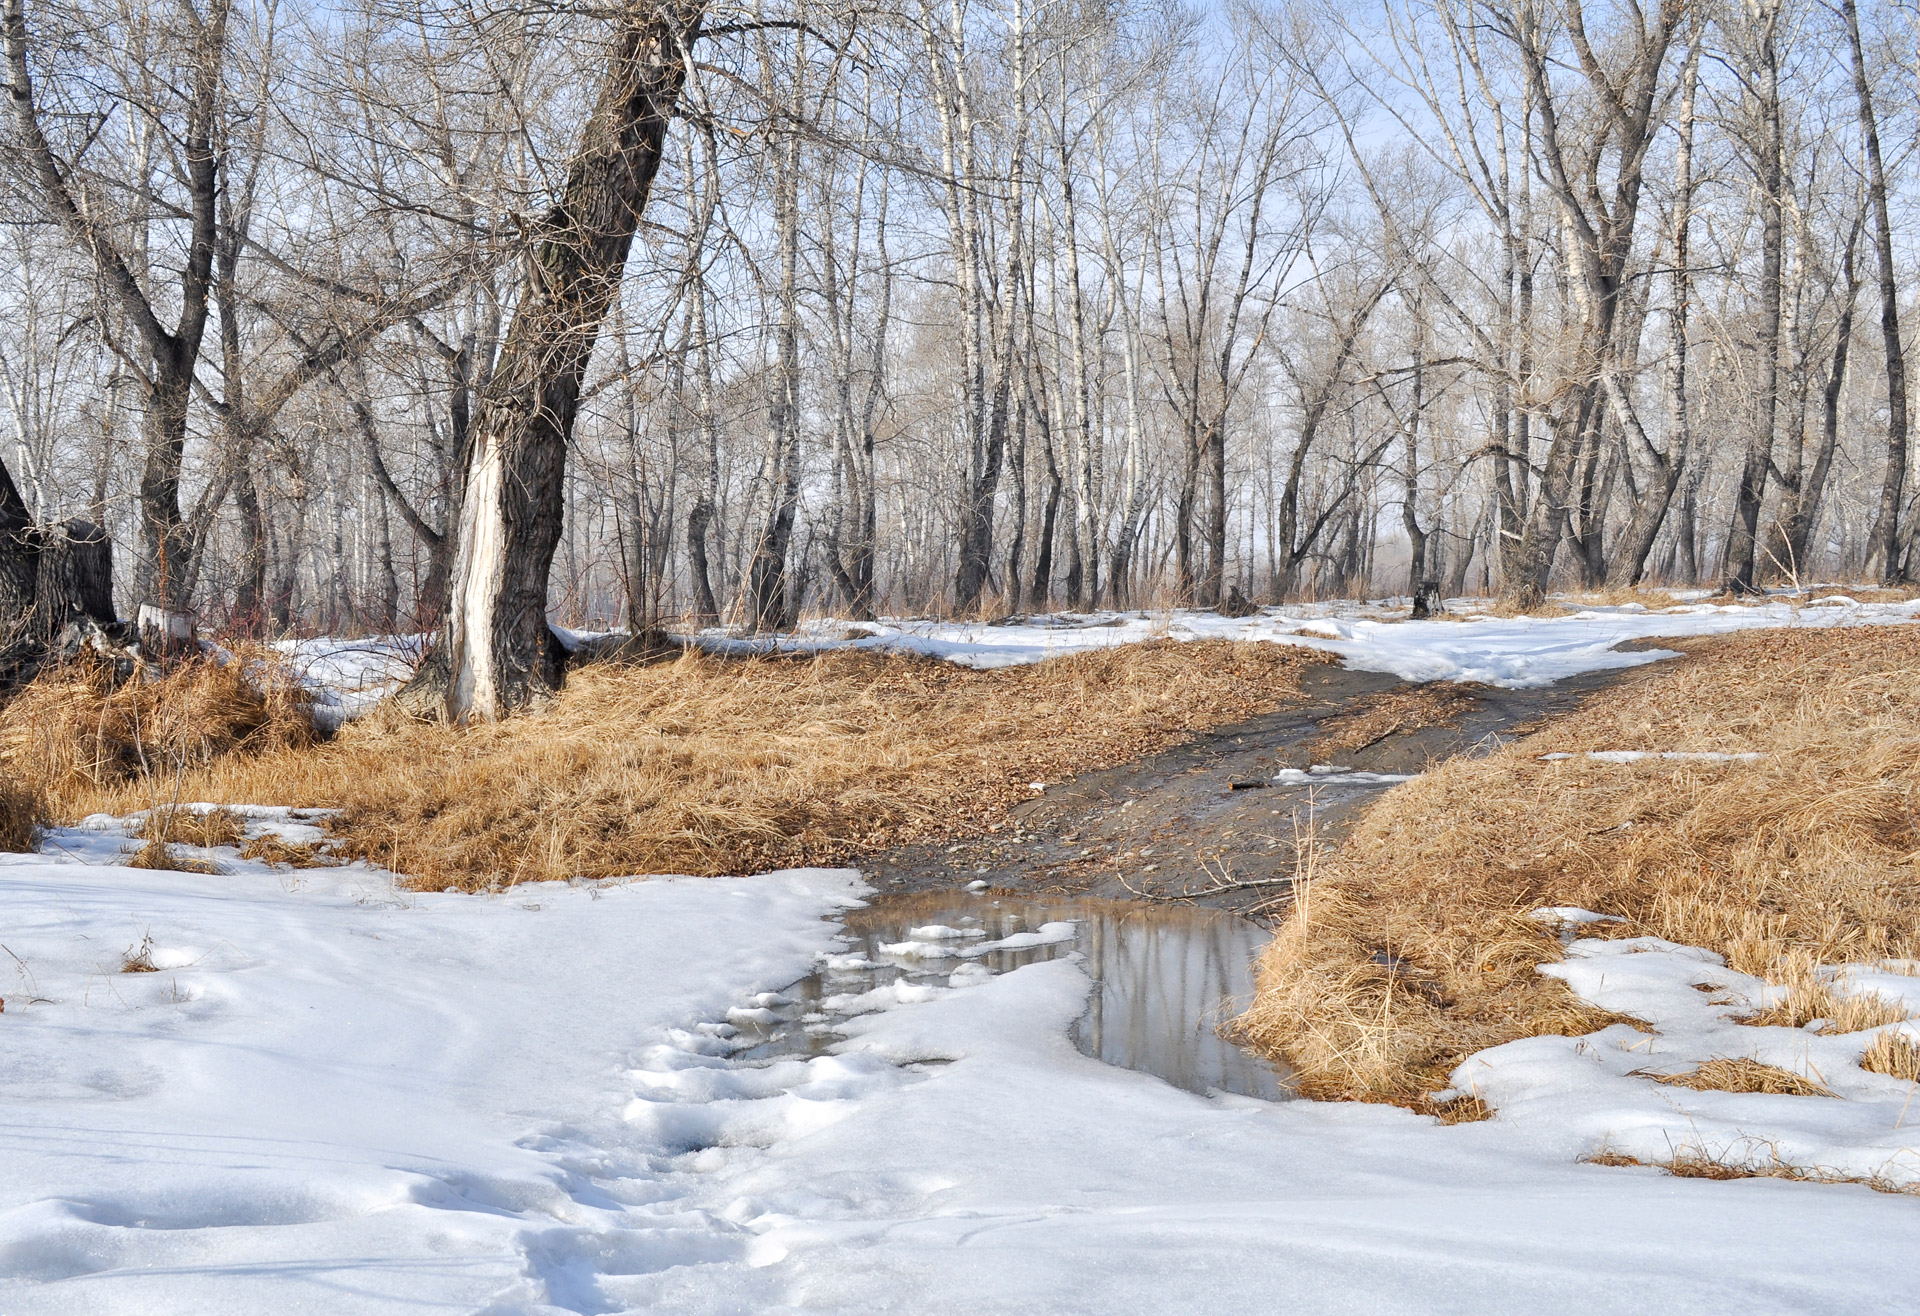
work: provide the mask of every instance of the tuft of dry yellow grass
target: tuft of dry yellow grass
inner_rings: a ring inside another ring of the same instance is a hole
[[[176,842],[205,848],[240,845],[244,837],[244,826],[239,816],[227,808],[198,810],[167,804],[150,811],[143,822],[138,835],[150,843]]]
[[[460,729],[379,712],[322,743],[293,743],[198,757],[179,770],[139,775],[63,771],[62,813],[129,812],[164,799],[340,808],[331,824],[335,850],[393,867],[421,887],[479,890],[530,880],[659,872],[713,874],[842,860],[861,848],[965,833],[990,825],[1040,781],[1109,766],[1172,746],[1192,733],[1267,712],[1298,696],[1298,674],[1326,658],[1301,648],[1211,641],[1128,645],[1023,667],[977,672],[933,659],[844,652],[809,658],[732,660],[690,652],[670,664],[583,667],[548,707],[501,723]],[[67,712],[52,735],[17,705],[0,714],[0,746],[71,740],[84,721]],[[85,700],[63,692],[46,700],[61,711]],[[51,756],[59,767],[76,757],[70,746]]]
[[[44,796],[36,781],[8,775],[0,776],[0,852],[25,853],[33,850],[38,830],[48,820]]]
[[[0,775],[37,784],[52,816],[69,817],[108,796],[125,804],[124,812],[154,807],[183,798],[160,787],[216,763],[245,760],[273,752],[305,749],[316,741],[307,701],[270,654],[259,652],[223,666],[206,660],[189,661],[160,676],[142,674],[117,682],[110,664],[88,657],[45,673],[0,707]]]
[[[1914,957],[1920,950],[1920,839],[1915,809],[1920,778],[1920,633],[1904,628],[1751,632],[1693,646],[1689,658],[1646,668],[1534,735],[1484,758],[1455,760],[1384,795],[1301,895],[1261,961],[1258,999],[1238,1024],[1240,1035],[1292,1065],[1307,1096],[1398,1101],[1418,1108],[1466,1054],[1522,1036],[1589,1031],[1605,1018],[1534,967],[1561,956],[1553,930],[1527,916],[1538,906],[1577,906],[1625,918],[1589,935],[1655,935],[1724,952],[1735,969],[1787,982],[1806,978],[1812,964]],[[1760,753],[1751,761],[1662,760],[1611,763],[1583,757],[1590,749]],[[1845,1003],[1819,1002],[1822,1018]],[[1843,1006],[1869,1017],[1872,1005]],[[1549,751],[1576,757],[1542,762]]]
[[[1865,1050],[1860,1063],[1863,1069],[1912,1083],[1920,1083],[1920,1046],[1903,1033],[1895,1030],[1882,1031]]]
[[[1695,1069],[1681,1074],[1652,1076],[1658,1083],[1701,1091],[1831,1097],[1836,1095],[1823,1084],[1794,1072],[1747,1058],[1715,1057],[1701,1063]]]

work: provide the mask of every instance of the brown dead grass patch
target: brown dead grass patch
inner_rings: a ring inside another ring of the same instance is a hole
[[[1824,1168],[1791,1165],[1772,1155],[1759,1159],[1740,1159],[1730,1155],[1720,1156],[1695,1148],[1685,1148],[1666,1161],[1649,1161],[1607,1149],[1582,1157],[1583,1163],[1609,1167],[1655,1168],[1675,1177],[1725,1181],[1756,1178],[1774,1178],[1806,1183],[1862,1185],[1878,1192],[1903,1195],[1920,1195],[1920,1184],[1878,1176],[1851,1175]]]
[[[211,661],[190,661],[160,676],[139,674],[118,682],[110,664],[87,658],[43,674],[0,708],[0,774],[40,782],[51,815],[71,818],[111,799],[117,812],[131,812],[184,798],[165,787],[212,765],[307,748],[317,740],[306,705],[293,681],[276,679],[277,659],[259,652],[223,667]],[[250,664],[255,680],[242,672]]]
[[[47,811],[44,795],[36,782],[7,775],[0,777],[0,852],[27,853],[34,849],[39,828],[47,822]]]
[[[978,672],[937,660],[848,652],[803,659],[728,660],[691,651],[667,665],[582,667],[549,708],[497,724],[461,729],[376,712],[323,743],[288,743],[262,752],[204,756],[162,779],[99,775],[99,785],[63,796],[63,812],[127,812],[164,798],[336,808],[333,847],[403,871],[421,888],[489,889],[519,881],[664,872],[714,874],[842,860],[862,848],[966,833],[988,825],[1033,792],[1029,784],[1110,766],[1169,747],[1192,733],[1273,710],[1297,696],[1299,672],[1326,659],[1301,648],[1213,641],[1128,645],[1024,667]],[[1,747],[15,712],[0,717]]]
[[[165,840],[149,839],[140,849],[132,853],[124,862],[124,866],[152,870],[214,874],[221,870],[210,861],[183,855]]]
[[[1819,1020],[1821,1033],[1839,1034],[1860,1032],[1903,1021],[1913,1016],[1902,1004],[1870,993],[1849,994],[1835,991],[1831,984],[1817,975],[1811,955],[1801,952],[1784,955],[1774,965],[1771,976],[1788,984],[1787,995],[1772,1005],[1736,1021],[1747,1025],[1803,1028]]]
[[[1687,1073],[1660,1076],[1647,1074],[1663,1085],[1683,1087],[1693,1090],[1802,1096],[1835,1097],[1834,1093],[1822,1083],[1788,1070],[1749,1059],[1716,1057],[1708,1060]]]
[[[1908,1036],[1896,1029],[1880,1033],[1864,1051],[1860,1064],[1863,1069],[1912,1083],[1920,1083],[1920,1047]]]
[[[1242,1036],[1293,1065],[1306,1096],[1419,1102],[1470,1052],[1528,1035],[1587,1032],[1600,1016],[1534,967],[1561,955],[1553,930],[1527,916],[1538,906],[1580,906],[1627,920],[1584,930],[1591,936],[1655,935],[1724,952],[1735,969],[1789,982],[1812,964],[1914,957],[1920,949],[1920,838],[1915,812],[1920,775],[1920,635],[1908,628],[1749,632],[1697,647],[1687,658],[1646,668],[1526,740],[1482,759],[1456,759],[1382,797],[1305,891],[1262,959],[1257,1003],[1239,1023]],[[1651,759],[1618,765],[1578,757],[1542,763],[1541,754],[1605,749],[1760,752],[1760,760],[1724,763]]]
[[[240,845],[245,835],[241,818],[229,809],[217,807],[201,810],[169,805],[153,809],[146,816],[138,834],[149,842],[176,842],[205,848]]]

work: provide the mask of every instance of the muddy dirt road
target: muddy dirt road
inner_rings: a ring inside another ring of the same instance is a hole
[[[1114,768],[1050,783],[1014,810],[998,831],[951,844],[898,847],[855,860],[882,892],[949,890],[977,882],[1018,895],[1088,895],[1120,899],[1192,897],[1196,902],[1257,916],[1283,905],[1306,831],[1321,846],[1337,845],[1361,807],[1394,782],[1377,780],[1421,772],[1432,763],[1462,753],[1487,752],[1622,678],[1623,671],[1598,672],[1539,689],[1515,690],[1447,683],[1416,684],[1330,664],[1309,669],[1302,677],[1303,699],[1280,711],[1199,737],[1180,748]],[[1274,781],[1287,768],[1306,781]],[[1316,765],[1341,769],[1337,774],[1307,772]]]

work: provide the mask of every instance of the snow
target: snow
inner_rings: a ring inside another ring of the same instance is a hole
[[[1279,770],[1271,780],[1278,785],[1342,785],[1375,786],[1395,784],[1413,779],[1414,774],[1398,774],[1357,771],[1336,765],[1313,765],[1305,770],[1289,768]]]
[[[853,623],[830,618],[810,621],[790,636],[747,640],[718,629],[699,632],[692,642],[717,653],[814,652],[851,648],[931,656],[981,670],[1013,666],[1149,640],[1221,639],[1301,645],[1334,653],[1351,669],[1386,673],[1411,681],[1450,680],[1515,688],[1545,685],[1588,672],[1641,665],[1675,655],[1660,649],[1620,650],[1621,644],[1766,627],[1907,624],[1920,619],[1920,602],[1862,603],[1844,595],[1728,603],[1711,602],[1710,590],[1672,591],[1680,603],[1656,612],[1639,603],[1588,607],[1553,617],[1497,618],[1484,613],[1485,599],[1451,599],[1449,616],[1418,622],[1405,619],[1405,600],[1347,601],[1267,607],[1249,618],[1227,618],[1206,610],[1063,613],[989,624],[905,618]],[[415,635],[283,642],[275,646],[316,702],[316,720],[328,730],[362,714],[407,681],[431,637]],[[568,647],[613,634],[554,627]]]
[[[1583,999],[1650,1024],[1651,1034],[1622,1023],[1581,1038],[1535,1037],[1486,1050],[1466,1060],[1450,1077],[1454,1092],[1472,1092],[1493,1104],[1518,1135],[1569,1159],[1603,1149],[1654,1163],[1691,1155],[1761,1169],[1775,1165],[1902,1186],[1920,1185],[1920,1117],[1911,1107],[1913,1084],[1860,1069],[1860,1056],[1883,1028],[1848,1034],[1733,1022],[1783,998],[1785,990],[1728,968],[1720,955],[1652,937],[1573,941],[1564,962],[1542,966],[1541,973],[1561,978]],[[1710,1058],[1750,1059],[1810,1078],[1835,1093],[1833,1098],[1704,1091],[1654,1083],[1651,1076],[1685,1074]],[[1836,991],[1881,995],[1920,1006],[1920,978],[1851,968],[1829,978]],[[1920,1027],[1907,1023],[1885,1026],[1920,1041]]]
[[[1902,1085],[1856,1068],[1865,1037],[1742,1027],[1727,1020],[1774,992],[1699,951],[1648,940],[1576,943],[1558,972],[1580,993],[1657,1027],[1514,1043],[1470,1058],[1453,1080],[1496,1104],[1498,1119],[1448,1128],[1396,1108],[1197,1096],[1079,1055],[1067,1037],[1091,984],[1072,956],[994,975],[950,925],[915,927],[922,944],[964,949],[951,975],[820,1004],[850,1019],[822,1054],[751,1061],[741,1029],[788,1003],[779,991],[817,965],[852,967],[827,921],[864,891],[852,872],[807,870],[749,878],[526,885],[494,897],[411,894],[364,867],[278,872],[218,850],[225,874],[157,873],[116,866],[131,839],[107,821],[55,834],[45,855],[0,857],[6,1004],[0,1016],[0,1312],[47,1313],[471,1312],[546,1316],[566,1312],[1205,1312],[1267,1304],[1303,1312],[1901,1311],[1907,1309],[1920,1203],[1857,1186],[1685,1180],[1578,1163],[1600,1146],[1661,1160],[1670,1146],[1768,1147],[1848,1172],[1911,1175]],[[1845,1100],[1696,1093],[1633,1075],[1736,1052],[1820,1074]],[[1920,981],[1897,964],[1834,974],[1836,988],[1920,1002]],[[122,956],[145,943],[158,972],[121,973]],[[261,809],[248,828],[294,824],[285,811]]]
[[[223,850],[223,875],[148,872],[105,863],[132,842],[104,830],[57,832],[46,856],[0,856],[0,941],[6,948],[0,1068],[0,1312],[470,1312],[552,1266],[558,1294],[571,1256],[652,1249],[664,1265],[686,1259],[668,1222],[658,1222],[658,1243],[621,1239],[596,1225],[626,1190],[648,1191],[643,1155],[629,1168],[619,1112],[630,1096],[629,1054],[676,1033],[701,1037],[734,1001],[791,982],[831,940],[821,915],[852,900],[858,884],[849,872],[802,871],[754,879],[522,886],[497,899],[405,893],[366,869],[272,872]],[[122,957],[146,938],[157,973],[120,973]]]
[[[1865,604],[1837,594],[1803,602],[1796,596],[1775,596],[1756,602],[1715,603],[1705,591],[1681,591],[1684,601],[1656,612],[1639,603],[1586,607],[1557,616],[1498,618],[1479,611],[1482,600],[1452,600],[1448,617],[1419,621],[1405,620],[1401,601],[1347,602],[1266,607],[1252,617],[1233,619],[1202,610],[1041,615],[1016,624],[897,619],[855,624],[830,619],[809,623],[793,636],[769,641],[736,639],[718,631],[701,632],[698,643],[721,652],[806,651],[854,648],[929,655],[981,670],[1016,665],[1154,639],[1264,641],[1308,646],[1338,654],[1348,668],[1387,673],[1412,681],[1468,681],[1513,688],[1544,685],[1587,672],[1640,665],[1674,655],[1670,650],[1618,650],[1625,643],[1785,626],[1822,627],[1911,623],[1920,618],[1920,601]]]
[[[398,690],[411,676],[432,637],[413,634],[409,636],[379,636],[348,640],[327,637],[279,642],[272,647],[315,699],[315,721],[325,730],[333,730],[346,721],[363,714],[382,699]]]

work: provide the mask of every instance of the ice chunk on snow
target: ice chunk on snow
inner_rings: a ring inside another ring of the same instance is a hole
[[[1530,911],[1529,917],[1542,921],[1565,924],[1581,925],[1608,922],[1626,922],[1621,916],[1602,914],[1576,907],[1541,907]]]
[[[1305,771],[1291,768],[1282,769],[1271,779],[1277,785],[1389,785],[1412,780],[1414,774],[1358,772],[1317,765]]]

